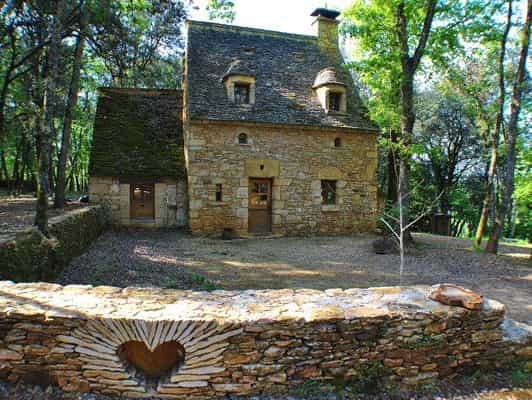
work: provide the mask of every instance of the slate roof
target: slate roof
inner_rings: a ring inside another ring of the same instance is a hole
[[[188,115],[191,120],[212,120],[260,122],[278,124],[318,125],[368,129],[377,129],[376,125],[369,120],[366,110],[359,97],[350,74],[343,66],[341,56],[332,56],[321,50],[315,36],[291,34],[205,22],[188,21],[186,81]],[[326,115],[313,88],[318,73],[328,67],[335,68],[335,80],[347,84],[347,115]],[[256,77],[256,97],[254,106],[233,104],[228,100],[223,80],[226,74],[241,69],[245,74]]]
[[[106,88],[100,88],[94,130],[89,169],[91,176],[111,176],[143,178],[174,177],[184,174],[184,159],[182,125],[182,100],[181,91],[169,90]]]

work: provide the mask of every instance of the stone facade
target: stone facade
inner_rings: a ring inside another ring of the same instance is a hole
[[[228,229],[241,236],[252,234],[296,235],[349,233],[375,229],[377,209],[377,188],[375,177],[377,158],[376,147],[378,127],[371,121],[338,48],[338,12],[318,8],[312,15],[316,16],[316,36],[293,34],[189,20],[182,87],[181,91],[100,88],[90,169],[90,198],[95,203],[107,202],[112,206],[115,223],[123,225],[186,226],[195,234],[218,236]],[[254,178],[268,178],[267,206],[256,200],[250,207],[250,197],[259,183],[249,183]],[[151,193],[151,188],[139,187],[147,181],[155,182],[155,213],[151,213],[151,202],[144,202],[144,193]],[[323,184],[333,188],[332,201],[323,201]],[[134,205],[130,205],[129,184],[138,184]],[[239,134],[247,134],[248,142],[239,144]],[[140,216],[143,221],[132,221],[131,215]]]
[[[0,282],[0,376],[12,382],[42,379],[48,375],[66,391],[91,391],[134,398],[152,397],[174,399],[187,399],[274,391],[282,393],[307,380],[347,379],[364,382],[377,377],[381,388],[402,387],[406,388],[433,382],[463,370],[492,369],[532,358],[532,331],[530,327],[504,319],[504,305],[487,299],[479,312],[448,306],[428,300],[430,287],[356,289],[251,291],[239,292],[220,291],[208,293],[147,288],[122,288]],[[168,354],[162,355],[158,348],[179,348],[175,360],[167,364],[168,372],[148,378],[136,361],[120,352],[127,343],[140,343],[150,361],[167,360]]]
[[[375,228],[377,204],[377,185],[375,179],[377,156],[375,134],[371,131],[364,132],[335,128],[306,129],[301,127],[256,125],[205,122],[190,123],[185,130],[185,158],[188,172],[189,226],[193,233],[220,234],[223,228],[232,228],[240,235],[248,235],[248,187],[250,178],[272,178],[272,233],[292,235],[365,231]],[[321,180],[337,180],[337,205],[322,205]],[[216,184],[222,184],[223,198],[221,202],[214,201]],[[238,137],[242,133],[247,134],[249,144],[239,144]],[[335,141],[340,138],[341,147],[335,147]]]
[[[91,202],[108,205],[112,212],[112,220],[115,225],[129,226],[158,227],[183,227],[187,225],[186,216],[187,204],[186,181],[183,179],[176,180],[168,179],[161,179],[154,184],[154,220],[140,221],[131,218],[130,209],[130,183],[123,182],[117,177],[90,177],[89,186],[89,190],[91,198]]]

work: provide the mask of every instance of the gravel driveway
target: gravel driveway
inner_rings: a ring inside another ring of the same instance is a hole
[[[399,285],[399,255],[374,255],[371,244],[375,237],[370,235],[300,238],[251,239],[227,241],[195,237],[176,231],[135,231],[125,230],[105,233],[84,255],[74,260],[59,279],[59,283],[105,284],[119,286],[135,285],[186,288],[211,288],[232,289],[304,287],[318,289]],[[445,283],[454,283],[478,290],[488,297],[496,299],[507,305],[510,315],[515,319],[532,325],[532,262],[530,255],[531,247],[504,246],[501,250],[504,255],[494,256],[471,250],[470,241],[416,233],[418,248],[406,257],[403,285]]]

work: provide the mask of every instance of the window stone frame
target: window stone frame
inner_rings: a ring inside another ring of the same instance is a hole
[[[347,114],[347,103],[346,86],[339,84],[325,84],[315,89],[318,97],[322,106],[327,114]],[[340,107],[339,111],[329,109],[329,93],[336,93],[340,94]]]
[[[256,78],[252,76],[244,75],[231,75],[225,78],[224,83],[229,101],[234,104],[240,106],[247,106],[255,104],[256,96],[255,94],[256,90],[255,88],[256,84]],[[237,104],[235,101],[235,84],[249,84],[249,103],[241,103]]]

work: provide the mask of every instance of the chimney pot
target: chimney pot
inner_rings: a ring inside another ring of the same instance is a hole
[[[317,8],[312,12],[311,16],[317,17],[313,23],[317,25],[318,44],[323,50],[334,55],[339,54],[338,37],[338,28],[339,22],[336,18],[340,15],[340,11],[324,8]]]

